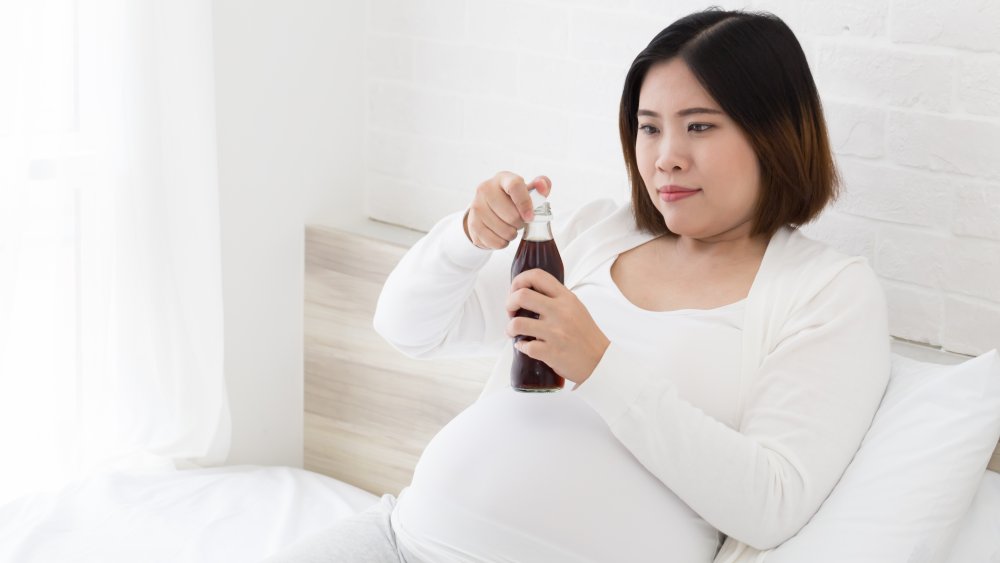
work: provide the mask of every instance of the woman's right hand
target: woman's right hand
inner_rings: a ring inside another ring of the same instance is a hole
[[[504,248],[517,237],[517,231],[533,218],[533,209],[529,194],[529,188],[533,188],[548,198],[551,190],[551,181],[545,176],[537,177],[527,184],[521,176],[505,171],[497,174],[477,187],[475,197],[465,216],[464,225],[466,235],[475,246],[485,249],[499,249]]]

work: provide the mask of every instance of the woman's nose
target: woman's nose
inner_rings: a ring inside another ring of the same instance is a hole
[[[664,138],[660,145],[658,156],[656,162],[657,169],[666,172],[670,172],[676,170],[683,170],[687,168],[689,160],[687,148],[682,140],[674,138]]]

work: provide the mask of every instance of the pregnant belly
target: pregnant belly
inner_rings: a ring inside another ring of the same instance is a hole
[[[568,391],[549,394],[527,394],[504,390],[478,401],[445,426],[427,446],[417,466],[411,486],[400,496],[393,522],[404,543],[410,542],[414,552],[440,556],[442,549],[454,557],[488,561],[661,561],[710,562],[716,551],[718,533],[643,467],[613,435],[600,417],[584,401]]]

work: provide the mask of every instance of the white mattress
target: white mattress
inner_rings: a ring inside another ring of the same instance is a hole
[[[180,563],[234,561],[256,562],[307,534],[332,525],[337,520],[376,504],[377,497],[345,483],[311,472],[285,467],[240,466],[153,474],[109,475],[72,485],[57,493],[24,497],[0,507],[0,563],[102,562]],[[1000,563],[1000,474],[987,472],[954,546],[950,563]]]
[[[58,493],[27,496],[0,507],[0,563],[99,562],[103,563],[130,562],[252,562],[260,560],[306,534],[331,525],[336,520],[362,510],[379,501],[375,495],[325,476],[288,467],[237,466],[221,468],[176,471],[168,473],[103,476],[68,486]]]

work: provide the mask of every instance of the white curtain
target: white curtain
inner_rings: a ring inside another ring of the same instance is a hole
[[[0,503],[25,493],[57,488],[68,481],[108,469],[205,466],[224,463],[229,447],[229,417],[223,372],[222,295],[210,3],[206,0],[0,0],[0,460]]]

